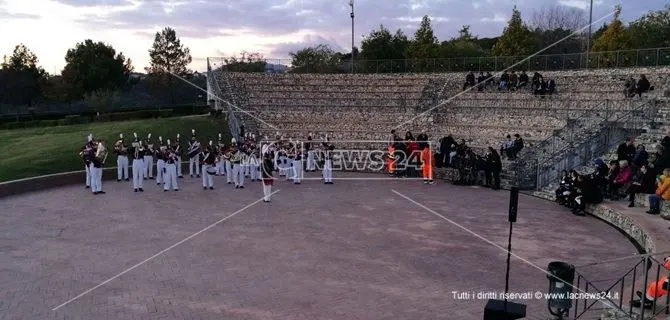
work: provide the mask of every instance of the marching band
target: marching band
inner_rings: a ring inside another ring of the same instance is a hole
[[[246,178],[263,183],[264,201],[270,201],[271,187],[274,179],[273,172],[278,172],[278,176],[300,185],[304,169],[303,161],[307,162],[306,171],[316,171],[317,154],[323,162],[323,180],[325,184],[332,184],[332,153],[334,146],[326,139],[320,146],[313,144],[311,132],[304,144],[293,138],[286,139],[277,133],[276,141],[260,146],[254,134],[246,134],[241,142],[233,138],[230,144],[225,144],[220,133],[215,145],[211,139],[207,145],[201,145],[197,138],[194,128],[186,153],[189,159],[189,175],[199,177],[202,173],[202,185],[204,190],[213,190],[215,176],[225,176],[227,184],[234,184],[236,189],[244,188]],[[144,192],[144,179],[154,179],[154,161],[156,161],[156,183],[163,186],[164,191],[172,190],[179,191],[178,178],[184,178],[181,174],[181,149],[179,133],[173,141],[158,136],[158,147],[154,147],[150,132],[142,142],[137,133],[133,133],[134,139],[130,146],[126,144],[123,134],[119,135],[113,150],[117,157],[117,181],[129,181],[129,160],[131,164],[133,192]],[[102,194],[102,169],[108,152],[101,140],[96,140],[89,134],[87,143],[81,149],[80,155],[86,170],[86,188],[91,188],[94,194]]]

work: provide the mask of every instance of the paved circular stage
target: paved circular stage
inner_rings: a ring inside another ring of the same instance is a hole
[[[417,180],[378,180],[385,176],[338,173],[339,177],[356,178],[325,185],[317,180],[308,180],[297,186],[285,181],[277,182],[272,203],[261,202],[261,183],[248,183],[244,190],[223,184],[223,177],[216,177],[216,190],[202,190],[200,179],[183,178],[180,192],[164,192],[151,181],[145,182],[145,193],[134,193],[128,182],[103,182],[106,194],[95,196],[81,185],[13,197],[0,200],[0,317],[4,319],[307,319],[481,319],[487,297],[468,296],[463,293],[498,292],[504,290],[506,253],[492,244],[506,247],[508,234],[507,212],[509,192],[472,187],[460,187],[445,183],[428,186]],[[512,251],[543,270],[550,261],[561,260],[578,265],[633,254],[637,250],[622,234],[595,218],[573,216],[560,206],[521,194]],[[546,274],[520,259],[512,258],[510,292],[547,291],[548,285]],[[547,319],[545,299],[519,301],[528,304],[528,319]],[[594,279],[601,274],[619,274],[621,267],[588,269]]]

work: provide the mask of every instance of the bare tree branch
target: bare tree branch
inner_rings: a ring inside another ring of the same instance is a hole
[[[559,29],[574,31],[584,26],[587,22],[585,11],[574,7],[558,6],[547,6],[533,12],[530,21],[530,27],[534,30],[545,31]]]

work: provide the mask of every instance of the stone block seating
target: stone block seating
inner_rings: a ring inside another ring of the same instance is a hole
[[[627,77],[646,74],[651,83],[658,88],[667,76],[667,70],[639,69],[593,70],[540,72],[545,79],[554,79],[558,85],[556,94],[540,98],[531,94],[528,88],[510,92],[489,88],[481,92],[474,90],[460,94],[466,73],[420,74],[292,74],[238,73],[217,73],[224,96],[234,97],[235,103],[250,114],[238,113],[248,131],[256,131],[271,138],[278,131],[283,135],[303,140],[310,131],[319,137],[327,135],[335,140],[387,140],[390,128],[400,124],[399,132],[410,131],[417,133],[425,130],[434,141],[450,133],[457,139],[465,139],[469,145],[481,148],[491,145],[497,148],[508,134],[520,133],[524,138],[527,146],[546,139],[565,125],[566,119],[588,113],[603,113],[602,101],[609,100],[607,112],[628,111],[636,99],[626,99],[623,94],[623,83]]]

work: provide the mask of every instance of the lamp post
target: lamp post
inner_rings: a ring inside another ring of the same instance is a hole
[[[592,30],[593,9],[593,0],[591,0],[590,3],[589,27],[588,32],[587,42],[586,55],[586,69],[590,68],[589,67],[590,51],[591,46]]]
[[[349,2],[349,6],[351,7],[350,15],[351,19],[351,67],[351,72],[353,75],[354,71],[354,0],[350,0]]]

